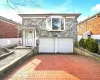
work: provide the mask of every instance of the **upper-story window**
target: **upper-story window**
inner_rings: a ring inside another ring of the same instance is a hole
[[[64,28],[65,24],[64,26],[65,21],[64,23],[65,19],[61,17],[50,17],[48,18],[47,19],[47,26],[46,26],[48,30],[55,30],[53,31],[58,30],[64,30]]]

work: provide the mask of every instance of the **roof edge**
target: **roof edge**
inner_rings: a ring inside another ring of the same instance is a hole
[[[82,14],[80,13],[45,13],[43,14],[17,14],[21,17],[28,17],[26,16],[31,17],[37,15],[38,16],[39,15],[44,16],[53,15],[57,15],[61,16],[59,15],[66,16],[74,16],[78,17]]]
[[[79,24],[80,24],[93,18],[97,16],[98,15],[100,15],[100,11],[99,13],[97,13],[90,17],[78,23]]]

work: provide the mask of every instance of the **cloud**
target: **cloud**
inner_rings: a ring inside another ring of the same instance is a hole
[[[15,10],[12,9],[4,5],[5,4],[0,5],[0,16],[3,16],[9,19],[11,19],[18,22],[21,22],[21,19],[17,14],[21,13],[26,14],[37,14],[42,13],[40,14],[45,13],[73,13],[73,11],[78,12],[78,10],[74,9],[73,8],[72,3],[71,5],[72,1],[73,0],[65,0],[65,2],[63,4],[59,5],[51,5],[52,7],[48,9],[47,5],[48,6],[46,3],[44,7],[44,8],[39,7],[41,8],[38,7],[34,8],[28,6],[24,6],[18,5],[18,8]],[[5,0],[1,0],[1,1],[2,3],[5,3],[3,2],[2,1],[6,1]],[[41,4],[42,5],[44,5],[44,4],[45,3]]]
[[[7,10],[0,10],[0,16],[2,16],[6,18],[11,19],[17,22],[21,22],[21,17],[20,17],[16,14],[19,14],[15,11],[13,10],[9,10],[5,9]]]
[[[89,17],[87,16],[81,16],[77,19],[78,21],[79,22],[84,20]]]
[[[91,8],[91,11],[94,12],[99,12],[100,10],[100,4],[96,4],[95,6]]]

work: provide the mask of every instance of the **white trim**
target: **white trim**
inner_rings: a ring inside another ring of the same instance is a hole
[[[66,16],[66,18],[75,18],[75,16]]]
[[[47,18],[45,17],[22,17],[22,19],[27,18]]]
[[[49,16],[52,18],[63,18],[63,16]]]
[[[47,30],[50,31],[65,31],[63,30]]]
[[[66,22],[66,18],[64,16],[64,31],[65,29],[66,24],[65,24]]]
[[[47,29],[48,26],[48,18],[46,18],[46,31],[48,28]]]
[[[49,16],[51,17],[46,17],[46,30],[51,31],[64,31],[65,29],[65,17],[60,16],[62,17],[55,16],[57,17],[53,16]],[[59,18],[60,19],[60,23],[61,23],[61,19],[64,19],[64,29],[62,30],[60,26],[60,30],[53,30],[52,27],[52,20],[54,18]],[[52,30],[48,29],[48,18],[50,18],[51,20],[51,29]]]
[[[51,31],[52,29],[52,18],[50,18],[51,20]]]

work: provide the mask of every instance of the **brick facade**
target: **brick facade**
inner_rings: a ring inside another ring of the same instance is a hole
[[[83,33],[87,31],[91,31],[92,33],[92,35],[100,35],[100,13],[98,13],[96,14],[91,17],[90,17],[87,19],[83,21],[78,24],[77,29],[78,35],[82,35]]]
[[[17,26],[18,28],[19,24],[15,24],[17,23],[13,21],[5,18],[4,17],[0,17],[0,38],[15,38],[19,37],[19,32]]]

